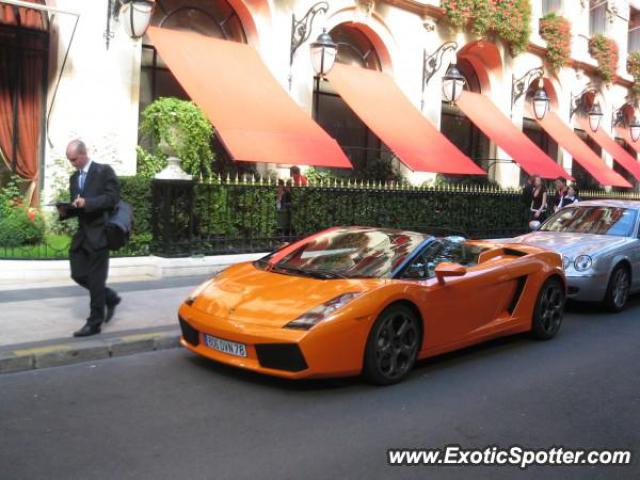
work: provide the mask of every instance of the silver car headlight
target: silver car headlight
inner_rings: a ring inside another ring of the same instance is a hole
[[[343,294],[328,301],[314,308],[292,321],[285,325],[285,328],[289,328],[307,330],[326,318],[356,298],[362,293],[359,292],[352,292]]]
[[[565,271],[568,270],[573,262],[571,258],[568,256],[564,256],[564,254],[562,258],[563,262],[563,268]]]
[[[574,262],[574,267],[576,271],[583,272],[587,270],[592,266],[593,262],[591,257],[587,255],[581,255],[577,257],[576,258]]]

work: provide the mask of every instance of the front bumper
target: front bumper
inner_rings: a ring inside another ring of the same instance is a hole
[[[314,328],[310,330],[300,330],[253,325],[249,326],[222,319],[213,319],[210,315],[183,304],[179,311],[179,319],[182,331],[181,345],[197,354],[215,361],[236,367],[274,376],[293,379],[333,377],[355,375],[361,372],[367,330],[362,328],[361,322],[340,321],[340,326],[334,324],[331,329]],[[246,347],[247,357],[240,357],[218,351],[207,346],[204,340],[205,333],[232,342],[243,343]],[[363,338],[360,329],[365,333]]]
[[[604,274],[576,275],[572,276],[567,273],[566,277],[568,289],[568,298],[576,301],[587,302],[599,302],[603,300],[606,292],[608,281],[608,276]]]

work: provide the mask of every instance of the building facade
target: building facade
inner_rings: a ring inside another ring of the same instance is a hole
[[[414,184],[434,180],[435,173],[411,171],[326,80],[316,80],[308,46],[325,28],[339,44],[338,61],[389,75],[404,95],[454,146],[489,173],[488,177],[504,187],[521,186],[524,174],[520,165],[456,105],[442,101],[442,78],[450,62],[455,61],[466,80],[466,89],[484,96],[540,149],[584,187],[601,185],[572,155],[536,122],[529,110],[529,95],[535,82],[526,82],[524,93],[513,102],[514,82],[531,70],[544,65],[544,86],[550,98],[550,109],[586,143],[605,164],[636,188],[638,180],[585,132],[574,109],[585,101],[599,103],[603,113],[600,129],[613,138],[637,161],[637,151],[619,136],[634,115],[633,78],[627,70],[627,55],[640,49],[640,1],[614,0],[531,0],[531,36],[525,52],[512,56],[509,45],[495,36],[481,38],[468,31],[453,29],[440,0],[330,0],[326,13],[320,12],[309,25],[309,37],[291,56],[292,14],[300,20],[314,3],[302,1],[234,0],[157,0],[152,25],[189,31],[250,45],[285,92],[338,142],[354,166],[364,164],[374,158],[394,162]],[[148,37],[132,40],[113,17],[107,29],[108,0],[46,0],[46,5],[60,11],[48,16],[47,75],[44,84],[46,103],[41,113],[38,159],[40,173],[37,179],[47,198],[66,174],[64,156],[66,144],[71,138],[82,137],[90,146],[93,159],[112,164],[120,176],[135,174],[140,110],[160,96],[188,97]],[[553,73],[547,62],[547,44],[539,33],[539,20],[551,11],[568,19],[571,29],[569,63]],[[615,41],[619,50],[618,68],[610,82],[602,80],[596,59],[589,53],[589,39],[600,33]],[[456,49],[446,50],[434,75],[425,83],[424,60],[448,42],[456,42]],[[289,165],[258,164],[259,173],[281,169],[281,175]],[[4,152],[5,165],[11,165],[10,155]],[[5,2],[3,8],[15,8]]]

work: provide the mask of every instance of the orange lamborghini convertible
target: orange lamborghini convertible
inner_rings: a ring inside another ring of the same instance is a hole
[[[565,280],[560,255],[531,246],[466,240],[460,237],[437,237],[409,231],[361,227],[337,227],[319,233],[289,245],[257,261],[233,265],[198,287],[179,308],[182,345],[198,354],[223,363],[268,374],[291,378],[348,376],[362,373],[376,384],[393,384],[407,375],[416,361],[500,336],[529,331],[537,338],[550,339],[559,330],[563,316],[565,297]]]

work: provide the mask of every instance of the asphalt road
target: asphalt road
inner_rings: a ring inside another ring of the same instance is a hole
[[[558,337],[550,342],[536,342],[523,335],[504,339],[421,363],[405,383],[385,388],[369,386],[356,379],[295,383],[272,379],[224,367],[196,357],[181,349],[0,376],[0,479],[236,479],[519,478],[640,478],[640,300],[624,313],[612,316],[587,308],[572,308]],[[532,467],[522,472],[515,467],[389,467],[385,460],[388,447],[436,448],[458,443],[465,448],[517,444],[528,447],[632,448],[635,454],[633,465],[621,467]]]

